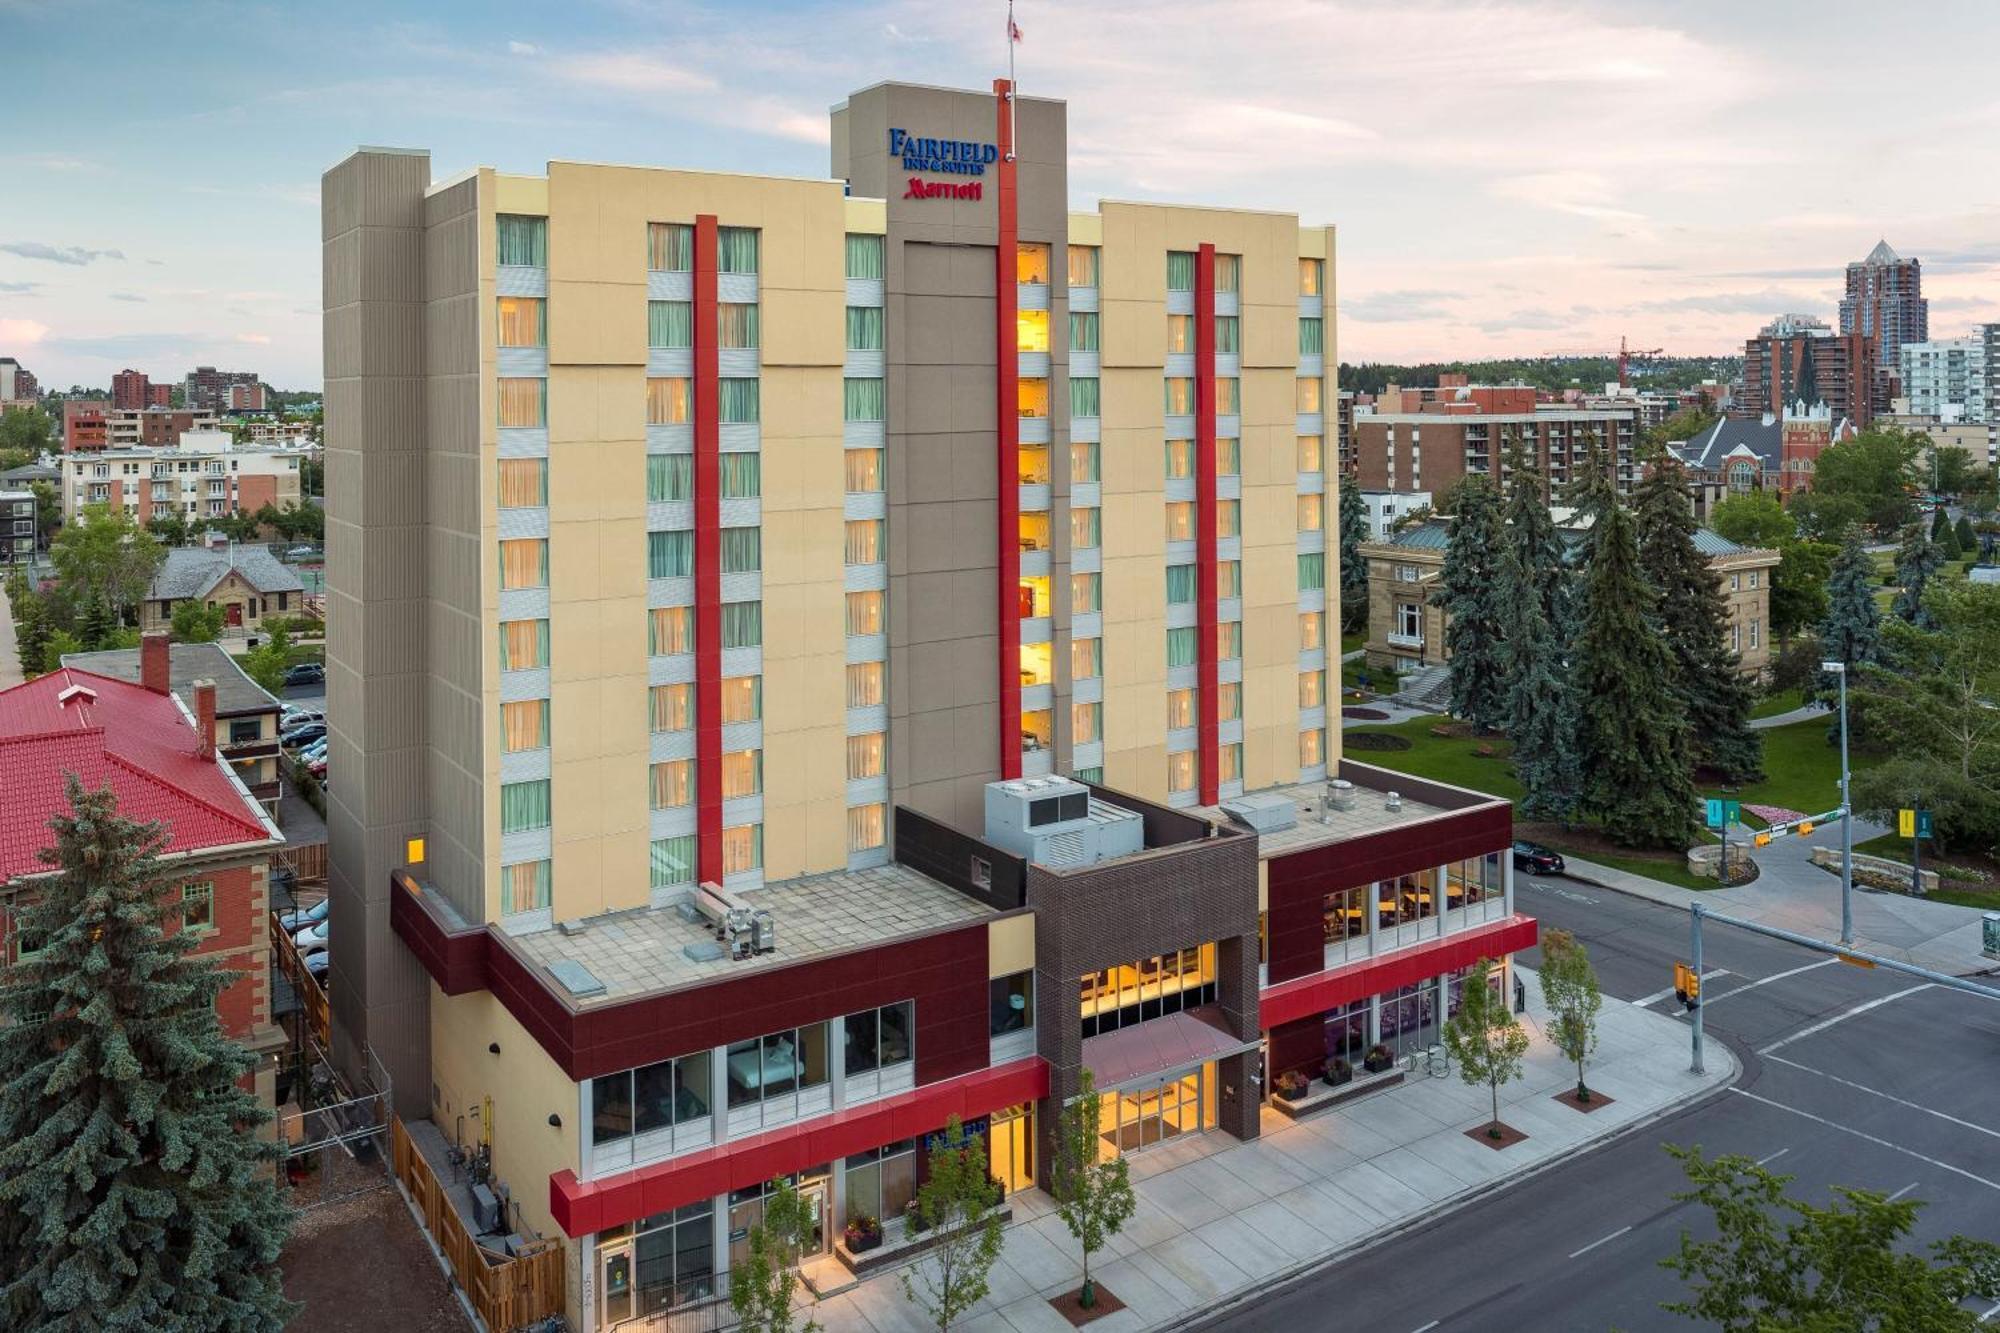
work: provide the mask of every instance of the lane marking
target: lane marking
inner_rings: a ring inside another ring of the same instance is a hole
[[[1663,990],[1641,999],[1630,1001],[1635,1007],[1645,1007],[1674,996],[1676,992],[1674,987],[1670,986]],[[1701,980],[1705,984],[1711,980],[1732,974],[1726,969],[1716,968],[1704,973]]]
[[[1569,1259],[1575,1259],[1596,1248],[1620,1237],[1633,1229],[1632,1225],[1627,1225],[1595,1241],[1568,1255]]]
[[[1757,1160],[1757,1165],[1764,1166],[1782,1156],[1790,1151],[1789,1147],[1784,1147]]]
[[[1704,1002],[1711,1003],[1759,987],[1839,962],[1838,957],[1830,957],[1818,961],[1755,980],[1712,996],[1703,996]]]
[[[1732,1087],[1730,1091],[1762,1104],[1788,1112],[1829,1128],[1835,1129],[1983,1185],[2000,1193],[2000,1183],[1930,1157],[1900,1145],[1820,1116],[1747,1091],[1739,1087]]]
[[[1884,997],[1862,1003],[1822,1021],[1811,1025],[1787,1037],[1759,1049],[1756,1054],[1765,1056],[1776,1050],[1827,1029],[1841,1022],[1915,993],[1932,988],[1930,983],[1923,983]]]
[[[1896,1201],[1900,1199],[1911,1191],[1917,1188],[1919,1182],[1912,1182],[1887,1196],[1887,1201],[1892,1202]]]
[[[1855,1090],[1861,1091],[1894,1103],[1900,1106],[1931,1115],[1960,1127],[1982,1133],[1994,1138],[2000,1138],[2000,1131],[1968,1121],[1934,1109],[1788,1059],[1774,1055],[1767,1058],[1773,1062],[1811,1073]]]
[[[1438,1327],[1441,1321],[1439,1320],[1434,1320],[1412,1331],[1412,1333],[1428,1333],[1428,1331]]]

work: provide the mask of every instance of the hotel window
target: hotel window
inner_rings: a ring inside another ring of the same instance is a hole
[[[849,664],[846,669],[846,705],[849,709],[881,706],[884,701],[883,677],[883,664],[879,662]]]
[[[885,277],[885,238],[879,235],[865,234],[847,234],[846,239],[845,276],[850,279],[881,280]]]
[[[499,628],[501,670],[507,671],[546,668],[549,664],[550,632],[547,619],[502,621]]]
[[[212,883],[203,881],[185,884],[181,887],[180,917],[182,930],[192,934],[205,935],[213,933],[216,929]]]
[[[723,499],[745,499],[758,497],[761,492],[761,455],[753,452],[730,452],[719,455],[720,492]]]
[[[1018,381],[1017,392],[1017,415],[1024,418],[1046,418],[1049,413],[1049,381],[1044,378],[1023,378]]]
[[[1322,409],[1322,380],[1316,377],[1302,377],[1295,380],[1295,411],[1304,414],[1319,413]]]
[[[1073,744],[1087,744],[1102,740],[1102,704],[1094,702],[1072,705]]]
[[[759,347],[759,306],[754,303],[719,303],[718,308],[718,347],[733,349],[753,349]]]
[[[1222,744],[1218,747],[1218,782],[1225,783],[1241,781],[1242,775],[1242,744],[1237,742]]]
[[[1044,243],[1020,242],[1017,246],[1017,282],[1022,285],[1037,284],[1045,285],[1049,282],[1051,259],[1050,245]]]
[[[883,594],[877,591],[846,593],[846,632],[849,637],[873,636],[884,632],[883,617]]]
[[[669,684],[650,687],[649,695],[650,731],[654,733],[685,731],[693,727],[693,686],[688,684]]]
[[[1095,312],[1073,312],[1069,314],[1070,351],[1098,352],[1099,348],[1099,314]]]
[[[728,677],[722,681],[720,689],[722,723],[727,724],[757,721],[761,718],[761,676]]]
[[[690,529],[648,532],[648,577],[652,579],[679,578],[692,577],[694,561],[694,534]]]
[[[1095,549],[1101,545],[1101,512],[1097,507],[1071,509],[1071,542],[1074,549]]]
[[[1166,646],[1167,664],[1169,668],[1192,666],[1196,663],[1198,652],[1197,630],[1193,627],[1168,628],[1166,635]]]
[[[1300,553],[1297,557],[1297,570],[1298,588],[1302,591],[1323,591],[1325,587],[1325,553]]]
[[[501,708],[501,723],[504,753],[515,753],[547,749],[550,743],[550,701],[545,698],[502,703]]]
[[[1219,721],[1232,721],[1241,719],[1242,685],[1237,682],[1222,682],[1217,685],[1217,713]]]
[[[1216,501],[1216,534],[1218,538],[1228,538],[1240,536],[1240,501],[1231,499]]]
[[[501,915],[506,916],[528,911],[545,910],[552,906],[552,862],[546,859],[536,861],[503,865],[501,879]]]
[[[864,565],[880,563],[884,558],[883,521],[878,519],[850,520],[845,523],[845,564],[850,565]]]
[[[1069,245],[1067,249],[1067,279],[1069,287],[1095,288],[1100,285],[1100,250],[1096,247]]]
[[[1219,355],[1238,355],[1240,347],[1240,333],[1239,318],[1235,316],[1217,316],[1214,323],[1215,339],[1215,352]]]
[[[498,465],[498,503],[500,508],[506,509],[543,507],[547,505],[547,459],[501,459]]]
[[[1101,386],[1098,377],[1080,377],[1069,379],[1070,413],[1072,417],[1095,418],[1101,414]]]
[[[1181,314],[1169,314],[1167,318],[1168,324],[1168,341],[1167,350],[1169,354],[1192,354],[1195,349],[1193,329],[1193,316]]]
[[[1020,485],[1046,485],[1050,482],[1049,451],[1044,445],[1028,445],[1017,449],[1017,475]]]
[[[1166,283],[1168,291],[1192,291],[1194,287],[1195,252],[1169,251],[1166,257]]]
[[[761,824],[724,828],[722,836],[722,860],[725,875],[741,873],[761,869],[763,852],[763,830]]]
[[[648,346],[654,348],[692,348],[692,304],[684,301],[648,301]]]
[[[1218,292],[1234,292],[1240,289],[1240,279],[1241,257],[1237,255],[1217,253],[1214,257],[1214,289]]]
[[[1071,483],[1095,483],[1101,481],[1100,458],[1100,446],[1096,441],[1074,443],[1070,445]]]
[[[1302,710],[1325,706],[1325,672],[1321,671],[1300,672],[1298,678],[1298,707]]]
[[[883,847],[886,843],[886,808],[884,804],[875,803],[849,808],[848,813],[848,843],[850,853],[858,853]]]
[[[649,653],[653,656],[668,656],[692,652],[694,645],[693,612],[691,607],[652,608],[649,612]]]
[[[498,346],[513,348],[540,348],[547,346],[547,319],[545,298],[499,297],[498,302]]]
[[[1323,319],[1319,317],[1308,317],[1299,319],[1299,352],[1301,356],[1323,355]]]
[[[1315,532],[1323,530],[1324,522],[1324,498],[1322,494],[1313,493],[1298,495],[1297,500],[1298,529],[1302,532]]]
[[[498,425],[503,428],[541,428],[546,426],[547,380],[543,378],[502,378],[497,381],[499,390]]]
[[[866,378],[848,378],[843,381],[844,399],[844,421],[881,421],[885,419],[884,379],[878,377]]]
[[[880,307],[851,307],[846,307],[846,346],[848,350],[884,350],[884,310]]]
[[[1167,697],[1167,728],[1172,729],[1183,729],[1195,726],[1197,721],[1196,691],[1192,688],[1169,690]]]
[[[1240,381],[1232,376],[1216,379],[1216,411],[1219,416],[1230,416],[1240,414]]]
[[[1164,380],[1164,413],[1169,416],[1180,416],[1191,415],[1195,409],[1194,382],[1191,378],[1171,377]]]
[[[497,262],[501,265],[547,267],[547,218],[501,214],[496,217],[497,235]]]
[[[1321,436],[1297,436],[1297,471],[1305,473],[1318,472],[1322,470],[1322,456],[1323,440]]]
[[[719,420],[724,423],[757,423],[760,419],[760,381],[756,378],[721,378],[719,382]]]
[[[1050,350],[1049,335],[1049,312],[1045,310],[1025,310],[1017,312],[1017,351],[1031,353],[1046,353]]]
[[[548,544],[546,539],[512,539],[499,541],[500,572],[501,588],[505,590],[544,588],[548,586]]]
[[[1189,604],[1196,600],[1198,584],[1196,566],[1189,564],[1168,565],[1166,572],[1166,599],[1169,604]]]
[[[1165,476],[1169,479],[1191,479],[1194,475],[1194,441],[1182,439],[1165,441]]]
[[[1194,502],[1186,501],[1168,502],[1165,508],[1165,535],[1167,541],[1193,541],[1196,535]]]
[[[650,455],[647,459],[647,500],[654,503],[692,500],[692,455],[679,454],[675,455]]]
[[[724,754],[721,760],[721,777],[722,795],[724,799],[741,799],[762,793],[762,749],[750,749]]]
[[[1317,728],[1300,732],[1298,739],[1298,763],[1301,768],[1317,767],[1325,763],[1325,730]]]
[[[1170,793],[1192,792],[1196,789],[1198,774],[1198,754],[1192,750],[1167,755],[1167,786]]]
[[[650,769],[650,809],[657,810],[676,808],[692,804],[694,797],[694,765],[692,760],[676,760],[651,764]]]
[[[500,819],[502,835],[548,828],[551,823],[551,785],[548,778],[530,781],[502,784],[500,791]]]
[[[756,274],[759,270],[759,234],[756,229],[736,227],[719,227],[718,232],[718,272],[730,274]]]
[[[722,645],[725,650],[762,646],[761,601],[756,601],[722,602],[721,609]]]
[[[1241,621],[1218,622],[1216,629],[1218,660],[1235,660],[1241,658],[1242,626]]]
[[[720,534],[721,571],[726,574],[755,572],[761,569],[761,528],[754,526],[723,527]]]
[[[847,778],[851,781],[881,777],[885,770],[886,738],[881,731],[847,737]]]
[[[1101,611],[1101,573],[1092,572],[1071,575],[1071,615],[1094,613]]]
[[[883,450],[867,448],[863,449],[849,449],[845,451],[845,488],[848,493],[873,493],[882,491],[882,466]]]
[[[1307,296],[1321,295],[1323,291],[1324,260],[1313,258],[1302,258],[1299,262],[1300,294]]]
[[[684,224],[648,223],[648,268],[653,271],[672,272],[687,272],[692,270],[694,227]]]
[[[1299,615],[1300,647],[1303,652],[1324,648],[1323,612],[1309,612]]]
[[[1101,663],[1101,639],[1091,638],[1073,640],[1071,646],[1072,667],[1071,671],[1072,681],[1098,678],[1102,674]]]
[[[1219,598],[1236,598],[1241,596],[1241,562],[1237,560],[1217,561],[1217,594]]]
[[[1240,475],[1240,440],[1235,438],[1218,438],[1215,443],[1216,473],[1220,476],[1233,476]]]
[[[647,423],[651,425],[679,425],[690,424],[692,420],[690,382],[686,377],[656,377],[647,379]]]

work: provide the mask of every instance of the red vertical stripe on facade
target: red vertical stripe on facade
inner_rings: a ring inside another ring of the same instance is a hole
[[[695,594],[698,873],[700,880],[720,883],[723,877],[721,836],[722,830],[720,686],[721,677],[720,578],[718,228],[715,216],[705,214],[696,218],[693,279]]]
[[[999,767],[1002,780],[1020,778],[1022,750],[1020,666],[1018,404],[1018,218],[1011,108],[1011,85],[1007,79],[994,80],[999,160],[997,164],[996,313],[996,456],[998,508],[997,573],[999,719]]]
[[[1197,491],[1198,721],[1199,796],[1202,804],[1214,804],[1219,797],[1218,611],[1215,326],[1215,247],[1202,243],[1197,254],[1195,270],[1195,438]]]

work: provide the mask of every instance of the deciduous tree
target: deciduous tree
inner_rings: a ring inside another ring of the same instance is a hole
[[[1000,1215],[995,1209],[1001,1193],[990,1176],[983,1138],[966,1135],[958,1117],[952,1116],[942,1137],[927,1154],[928,1179],[917,1195],[917,1210],[933,1246],[900,1278],[905,1295],[927,1313],[943,1333],[988,1295],[990,1272],[1000,1253],[1004,1239]]]
[[[166,553],[158,540],[123,512],[106,505],[87,505],[75,522],[64,527],[51,543],[50,557],[65,588],[80,600],[93,591],[100,593],[118,619],[142,601]]]
[[[1504,541],[1497,498],[1488,479],[1476,474],[1464,479],[1444,558],[1437,599],[1447,618],[1444,637],[1449,656],[1450,704],[1453,714],[1480,728],[1495,729],[1504,723],[1504,678],[1500,657],[1505,634],[1500,604],[1499,563]]]
[[[1136,1198],[1131,1187],[1128,1164],[1121,1155],[1104,1158],[1099,1148],[1101,1095],[1095,1091],[1093,1076],[1087,1067],[1082,1070],[1079,1094],[1061,1109],[1054,1137],[1054,1156],[1050,1165],[1052,1189],[1062,1220],[1081,1248],[1083,1273],[1080,1304],[1087,1309],[1096,1305],[1096,1290],[1090,1275],[1090,1257],[1120,1230],[1136,1209]]]
[[[1504,1136],[1498,1110],[1498,1089],[1519,1077],[1530,1039],[1508,1007],[1503,994],[1488,982],[1492,972],[1491,960],[1481,958],[1467,971],[1459,1010],[1448,1019],[1443,1030],[1444,1044],[1467,1086],[1488,1085],[1492,1099],[1492,1118],[1486,1133],[1495,1140]]]
[[[815,1224],[813,1206],[804,1200],[789,1177],[772,1180],[765,1194],[761,1219],[749,1229],[746,1258],[731,1266],[729,1302],[745,1333],[816,1333],[820,1326],[808,1318],[802,1325],[793,1306],[799,1282],[798,1263]]]
[[[225,614],[220,607],[208,607],[198,599],[188,598],[175,603],[171,619],[172,636],[176,641],[190,643],[211,642],[219,637],[225,622]]]
[[[1780,549],[1798,536],[1795,520],[1772,495],[1758,489],[1728,496],[1716,503],[1710,513],[1710,527],[1724,538],[1743,546],[1766,549]]]
[[[1585,946],[1566,930],[1549,928],[1541,936],[1542,967],[1539,978],[1543,999],[1550,1012],[1549,1035],[1555,1046],[1577,1066],[1577,1101],[1587,1104],[1592,1098],[1584,1079],[1585,1062],[1597,1046],[1597,1018],[1602,1006],[1602,994]]]

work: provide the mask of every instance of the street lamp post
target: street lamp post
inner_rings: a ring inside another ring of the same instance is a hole
[[[1841,898],[1842,918],[1839,943],[1851,946],[1853,942],[1851,900],[1853,877],[1849,754],[1848,749],[1847,668],[1845,662],[1829,660],[1821,662],[1822,670],[1835,675],[1839,682],[1841,761],[1840,781],[1842,838]]]

